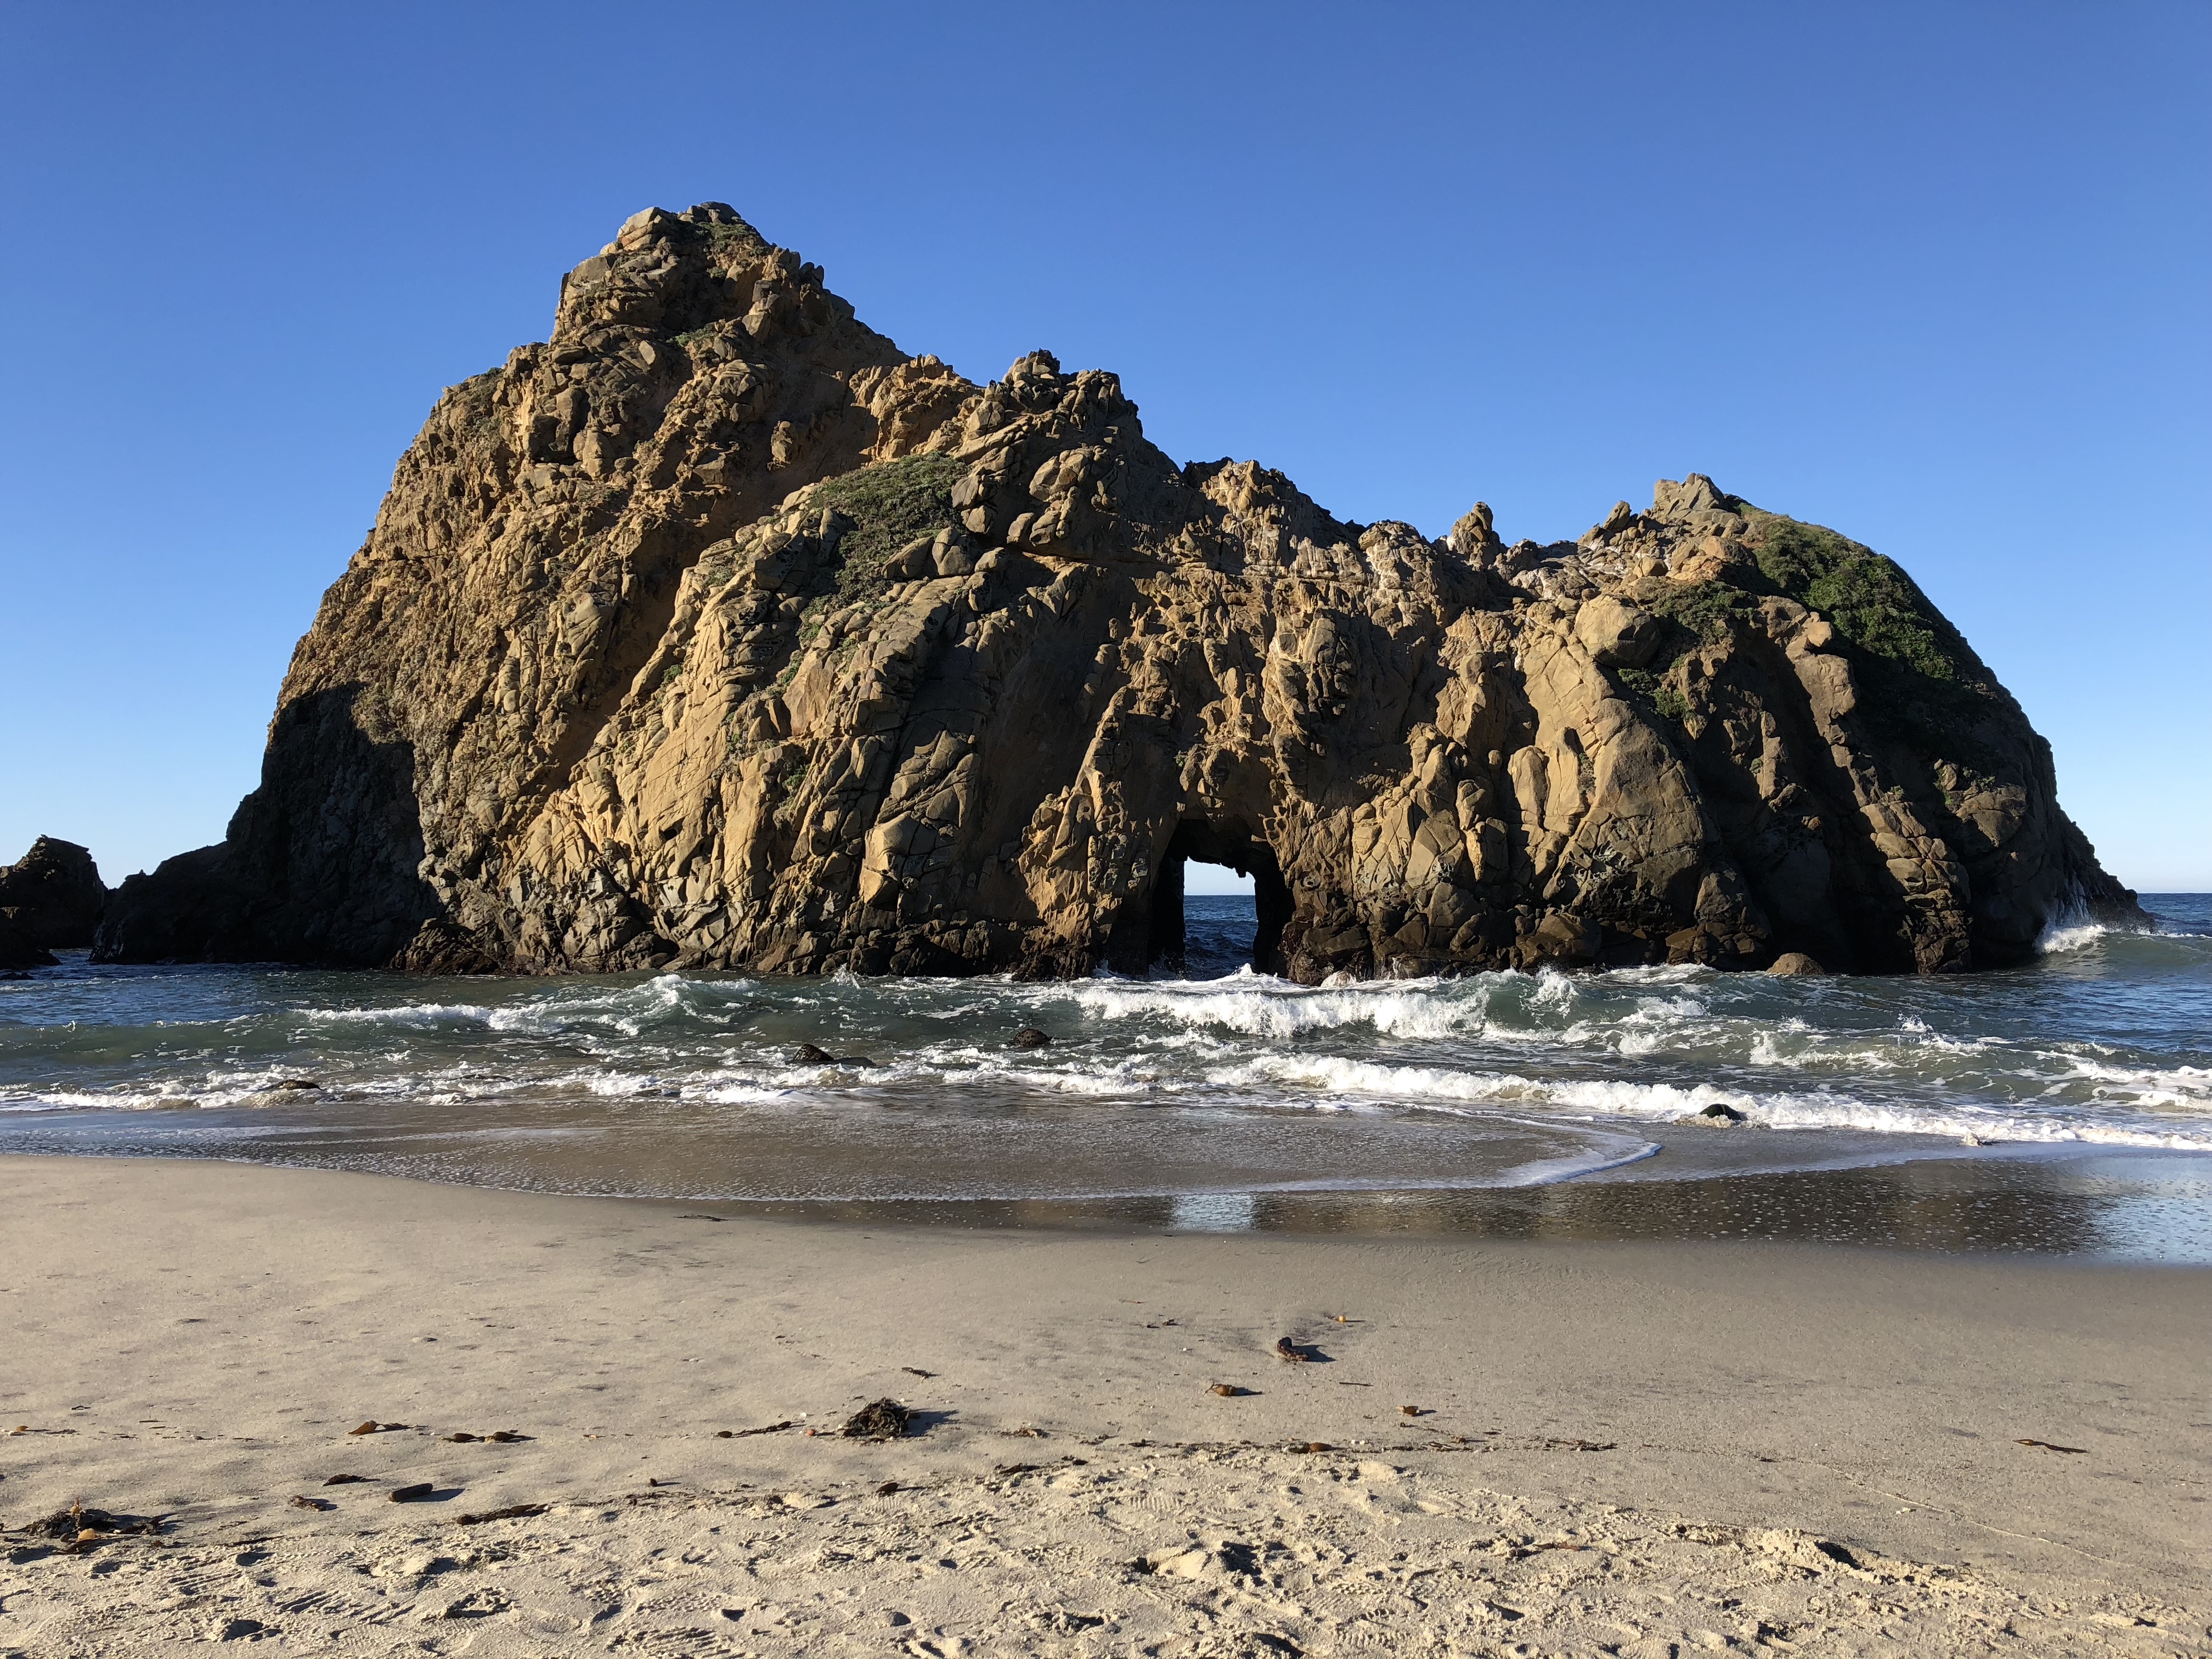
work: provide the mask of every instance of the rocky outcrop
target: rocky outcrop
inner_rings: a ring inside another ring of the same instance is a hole
[[[2048,749],[1986,668],[1895,564],[1844,538],[1753,507],[1699,477],[1660,485],[1648,512],[1620,503],[1577,543],[1504,544],[1480,503],[1441,541],[1404,524],[1344,522],[1254,463],[1176,464],[1151,444],[1115,376],[1033,354],[983,387],[866,329],[809,265],[716,205],[640,215],[564,281],[552,339],[447,392],[401,465],[376,525],[293,658],[263,769],[224,841],[125,884],[99,941],[104,958],[207,957],[537,972],[714,965],[767,970],[1077,975],[1178,959],[1184,860],[1230,863],[1257,878],[1261,963],[1300,978],[1673,960],[1758,968],[1798,951],[1834,971],[1948,971],[2022,961],[2059,916],[2136,912],[2057,805]]]
[[[82,846],[40,836],[18,863],[0,868],[0,915],[30,946],[40,951],[82,948],[91,945],[104,915],[108,895],[88,850]]]
[[[58,965],[59,960],[49,951],[35,944],[3,915],[0,915],[0,971],[11,973],[29,969]]]

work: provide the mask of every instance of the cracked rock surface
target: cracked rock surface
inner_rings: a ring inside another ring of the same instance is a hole
[[[1620,502],[1577,543],[1504,544],[1480,503],[1439,541],[1401,522],[1343,522],[1256,463],[1175,463],[1149,442],[1115,376],[1032,353],[985,387],[867,329],[811,265],[712,203],[679,215],[648,209],[564,279],[552,337],[446,392],[400,465],[375,526],[298,647],[281,693],[263,772],[223,841],[128,881],[110,902],[95,950],[103,960],[265,959],[450,971],[555,972],[705,966],[775,971],[1076,975],[1180,958],[1182,863],[1194,857],[1253,873],[1260,902],[1256,963],[1300,979],[1669,961],[1759,969],[1794,951],[1834,972],[1945,972],[2023,962],[2054,921],[2140,915],[2057,804],[2049,748],[1966,643],[1893,562],[1836,533],[1754,507],[1700,476],[1660,483],[1646,512]]]

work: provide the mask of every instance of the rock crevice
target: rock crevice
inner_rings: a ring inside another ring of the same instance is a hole
[[[714,205],[647,212],[564,279],[552,339],[447,392],[402,462],[375,526],[294,654],[258,788],[220,843],[124,884],[99,937],[103,958],[265,958],[441,970],[550,972],[705,966],[795,973],[1129,973],[1181,957],[1182,860],[1234,863],[1261,885],[1260,965],[1299,979],[1670,961],[1753,969],[1797,951],[1836,971],[1950,971],[2024,961],[2047,925],[2074,914],[2138,915],[2057,805],[2049,750],[1983,664],[1895,564],[1843,536],[1753,507],[1699,476],[1660,483],[1647,512],[1621,502],[1577,543],[1504,544],[1480,503],[1439,541],[1403,523],[1346,523],[1255,463],[1175,464],[1149,442],[1116,378],[1033,353],[985,386],[872,332],[806,263]]]

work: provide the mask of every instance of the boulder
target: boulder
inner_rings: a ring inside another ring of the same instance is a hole
[[[1778,956],[1766,970],[1769,974],[1778,976],[1823,976],[1826,971],[1819,962],[1809,955],[1800,951],[1789,951]]]
[[[1844,536],[1753,506],[1700,475],[1657,486],[1649,513],[1620,502],[1577,542],[1505,544],[1480,504],[1439,540],[1402,521],[1345,520],[1256,461],[1175,462],[1153,445],[1115,376],[1032,352],[981,385],[866,328],[814,265],[715,204],[640,213],[562,281],[550,337],[446,392],[400,465],[374,530],[325,599],[281,689],[260,775],[223,840],[126,883],[111,900],[95,951],[104,961],[196,957],[543,973],[696,967],[785,974],[1083,975],[1182,959],[1184,862],[1227,863],[1255,882],[1255,965],[1310,983],[1376,975],[1674,962],[1747,969],[1797,951],[1839,971],[1945,972],[2028,961],[2051,917],[2140,915],[2059,806],[2049,750],[1988,668],[1896,565]]]
[[[1583,603],[1576,615],[1576,635],[1600,666],[1642,668],[1652,658],[1663,630],[1663,623],[1650,612],[1607,594],[1601,593]]]
[[[92,945],[109,896],[88,848],[42,835],[16,864],[0,868],[0,912],[33,946],[45,950],[82,948]]]

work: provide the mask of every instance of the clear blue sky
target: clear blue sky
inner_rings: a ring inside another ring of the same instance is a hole
[[[559,276],[639,206],[720,199],[811,259],[879,330],[985,380],[1032,347],[1121,373],[1153,438],[1177,458],[1258,457],[1349,518],[1404,517],[1435,535],[1480,496],[1506,536],[1570,537],[1659,477],[1698,469],[1759,504],[1833,526],[1899,558],[1966,633],[2056,745],[2063,797],[2119,877],[2146,890],[2212,890],[2212,6],[2203,4],[1263,6],[164,5],[10,0],[0,8],[0,313],[9,325],[0,419],[0,860],[46,831],[89,843],[110,880],[218,836],[257,764],[287,653],[368,526],[395,461],[440,391],[547,332]]]

